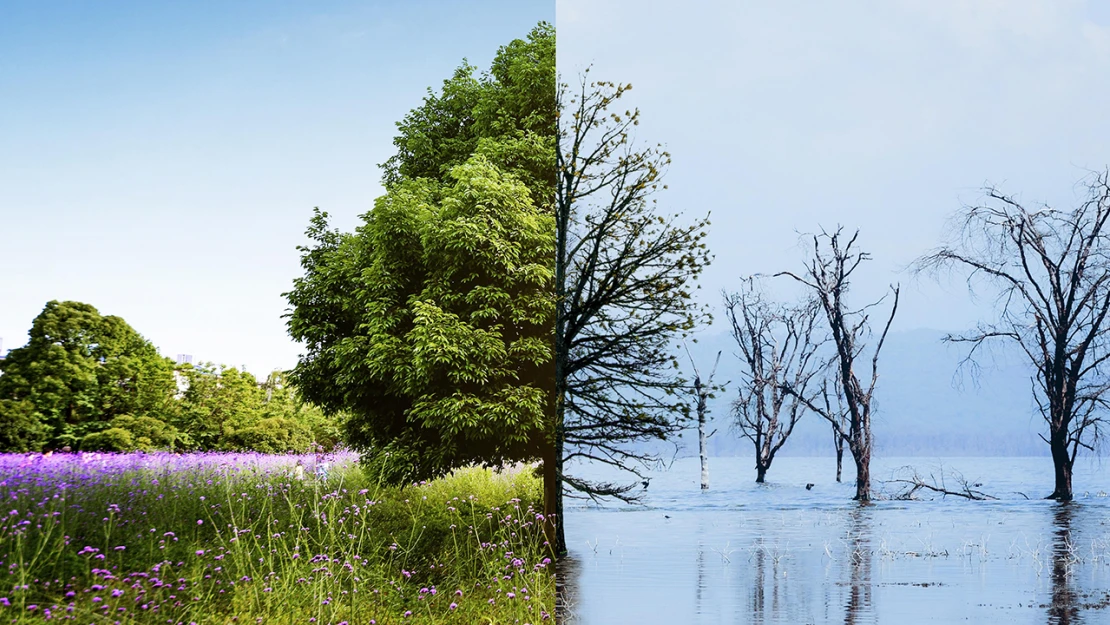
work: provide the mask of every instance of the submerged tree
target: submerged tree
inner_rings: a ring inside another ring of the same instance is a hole
[[[816,402],[825,367],[816,354],[822,340],[815,336],[816,323],[820,310],[815,300],[799,306],[775,305],[767,301],[754,284],[749,283],[743,290],[724,294],[725,310],[743,365],[738,383],[738,397],[733,403],[734,422],[743,436],[751,441],[755,448],[756,482],[763,483],[776,454],[786,442],[809,405]]]
[[[870,333],[870,310],[882,303],[886,297],[859,309],[852,309],[845,300],[853,273],[870,255],[855,248],[858,230],[844,243],[842,227],[831,234],[823,231],[813,237],[813,254],[801,275],[785,271],[777,275],[789,276],[809,289],[826,321],[835,353],[832,362],[835,392],[842,402],[846,419],[842,420],[841,412],[832,410],[830,402],[819,405],[787,379],[783,391],[799,398],[805,405],[828,421],[852,454],[856,469],[856,500],[867,501],[871,499],[870,464],[872,445],[871,423],[874,392],[878,379],[878,359],[898,307],[899,287],[892,286],[893,302],[888,318],[872,354],[870,380],[865,388],[857,376],[855,365],[866,349],[865,339]]]
[[[696,401],[696,412],[699,448],[700,470],[700,484],[702,490],[709,490],[708,447],[708,438],[714,433],[707,433],[708,424],[707,419],[707,408],[708,400],[713,397],[713,391],[721,387],[714,386],[713,382],[722,352],[718,350],[713,368],[707,380],[703,381],[700,372],[688,346],[684,344],[694,375],[692,388]]]
[[[678,395],[688,384],[677,375],[678,364],[673,353],[674,343],[707,317],[692,298],[692,284],[710,259],[703,242],[708,219],[682,225],[677,217],[659,213],[653,195],[665,187],[660,180],[671,157],[661,148],[636,148],[631,130],[639,123],[639,111],[615,110],[615,104],[632,86],[589,81],[587,71],[576,91],[560,86],[555,212],[556,218],[555,428],[554,447],[559,473],[567,493],[633,499],[632,484],[595,483],[564,471],[565,462],[582,458],[636,473],[656,459],[652,452],[629,444],[665,440],[682,429],[690,407]],[[561,514],[563,490],[558,491],[555,511]],[[561,529],[557,545],[560,554],[566,551]]]
[[[1100,436],[1110,388],[1106,362],[1110,357],[1110,325],[1106,319],[1110,306],[1110,237],[1106,222],[1110,216],[1110,173],[1104,172],[1088,180],[1087,197],[1076,209],[1059,211],[1046,206],[1031,210],[993,187],[986,188],[984,204],[965,207],[956,219],[957,239],[918,260],[917,270],[959,269],[967,272],[967,287],[974,293],[983,282],[998,291],[996,320],[982,323],[971,333],[947,336],[945,340],[970,344],[969,361],[988,341],[1001,340],[1016,344],[1034,368],[1035,399],[1048,427],[1048,436],[1040,435],[1050,445],[1056,484],[1048,499],[1072,500],[1072,469],[1079,448],[1093,450]]]

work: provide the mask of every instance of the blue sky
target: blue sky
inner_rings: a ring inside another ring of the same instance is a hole
[[[487,67],[498,47],[525,35],[540,20],[555,21],[553,1],[407,2],[0,2],[0,304],[0,336],[5,350],[25,344],[31,321],[50,299],[85,301],[106,314],[120,315],[168,356],[190,353],[197,359],[246,367],[256,374],[293,366],[300,350],[285,333],[283,293],[300,273],[297,247],[315,205],[331,213],[334,225],[351,231],[381,191],[378,165],[391,155],[396,121],[420,103],[428,86],[438,87],[465,58],[480,68]]]
[[[1110,163],[1110,4],[1069,0],[905,0],[770,2],[710,0],[680,3],[651,0],[556,0],[559,69],[565,81],[575,82],[578,71],[592,63],[591,79],[633,83],[627,102],[641,109],[640,140],[664,143],[674,158],[666,180],[671,189],[658,196],[661,208],[694,215],[713,213],[708,245],[717,257],[702,281],[703,299],[720,313],[720,289],[736,287],[740,275],[800,269],[803,253],[797,233],[838,225],[861,229],[860,243],[874,258],[859,271],[853,294],[861,304],[881,296],[889,282],[902,282],[903,296],[895,328],[965,329],[985,314],[990,298],[972,302],[961,282],[920,282],[900,271],[915,258],[940,243],[947,218],[965,202],[976,202],[983,183],[993,183],[1025,202],[1074,207],[1081,191],[1075,182]]]

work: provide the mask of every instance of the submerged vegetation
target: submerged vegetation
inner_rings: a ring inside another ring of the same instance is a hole
[[[135,454],[0,455],[0,497],[6,502],[0,528],[0,564],[9,578],[0,587],[0,618],[12,623],[63,620],[85,623],[367,623],[424,622],[447,623],[537,623],[553,617],[555,581],[536,506],[541,498],[541,483],[529,468],[499,471],[477,468],[460,469],[441,479],[399,487],[386,486],[359,465],[351,452],[329,456],[279,456],[256,454]]]

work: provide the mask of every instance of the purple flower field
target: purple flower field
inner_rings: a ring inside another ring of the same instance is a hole
[[[383,486],[358,467],[356,454],[345,451],[323,457],[240,453],[172,454],[1,454],[0,461],[0,564],[7,578],[0,586],[0,622],[161,623],[468,623],[485,622],[534,623],[549,620],[554,602],[554,575],[533,503],[540,500],[540,481],[529,471],[460,470],[445,478],[400,489]]]

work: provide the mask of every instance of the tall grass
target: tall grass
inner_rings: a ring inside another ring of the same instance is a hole
[[[552,618],[555,591],[554,576],[536,507],[542,493],[540,480],[528,470],[499,473],[472,467],[442,479],[401,488],[387,487],[362,471],[350,455],[339,457],[326,477],[294,478],[295,458],[236,454],[179,456],[135,454],[57,457],[0,456],[0,568],[7,571],[7,584],[0,585],[0,621],[72,620],[83,623],[350,623],[535,623]]]

